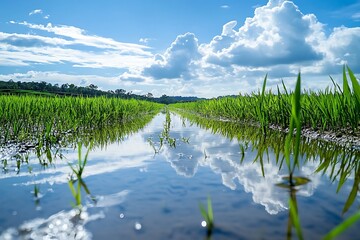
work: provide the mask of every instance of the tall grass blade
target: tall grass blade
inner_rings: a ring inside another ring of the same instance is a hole
[[[210,196],[208,196],[207,201],[207,211],[206,209],[202,203],[199,203],[200,212],[204,219],[205,220],[208,233],[208,235],[211,235],[212,230],[214,226],[214,218],[212,205]]]
[[[330,231],[324,238],[324,240],[330,240],[334,239],[343,232],[351,226],[356,222],[360,220],[360,211],[359,211],[355,213],[355,214],[348,218],[343,222]]]
[[[295,147],[294,154],[295,161],[294,165],[296,165],[300,162],[298,161],[299,155],[300,142],[301,132],[301,108],[300,104],[301,98],[301,76],[299,72],[296,84],[292,109],[292,117],[295,119],[296,131]]]
[[[213,212],[211,199],[209,196],[207,200],[208,208],[208,212],[209,220],[212,224],[214,219]]]
[[[351,96],[351,92],[348,82],[346,74],[345,64],[343,67],[343,89],[344,103],[347,104],[350,100]]]
[[[348,69],[349,76],[351,80],[354,93],[356,97],[358,103],[360,104],[360,85],[354,74],[351,69],[347,66],[347,71]]]
[[[356,177],[354,183],[354,184],[351,191],[345,204],[343,210],[343,214],[347,212],[350,207],[351,207],[355,200],[357,196],[359,189],[359,177]]]
[[[290,210],[289,208],[291,219],[292,221],[296,230],[298,238],[301,240],[305,239],[303,237],[302,231],[298,214],[296,204],[291,197],[289,200],[289,202]]]

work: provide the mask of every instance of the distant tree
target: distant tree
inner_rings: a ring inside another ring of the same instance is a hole
[[[37,84],[37,90],[44,91],[46,90],[47,84],[47,83],[43,81]]]
[[[76,95],[77,91],[78,93],[77,86],[72,83],[71,84],[67,84],[67,86],[66,91],[73,94],[74,92]]]
[[[66,92],[69,87],[69,84],[65,83],[67,84],[62,84],[61,86],[61,90],[65,92]]]
[[[93,84],[91,84],[87,87],[93,90],[97,90],[98,88],[99,87]]]
[[[115,94],[120,95],[124,95],[126,92],[126,90],[122,89],[116,89],[115,92]]]
[[[60,95],[85,96],[99,96],[118,97],[128,99],[139,99],[146,100],[168,104],[170,103],[188,101],[195,101],[199,98],[195,97],[168,96],[164,94],[159,98],[155,98],[152,93],[148,93],[143,95],[139,95],[135,94],[131,91],[127,92],[126,90],[122,89],[111,90],[105,91],[99,90],[97,85],[91,84],[88,86],[77,86],[72,83],[70,84],[66,83],[61,85],[57,84],[52,85],[51,83],[44,82],[20,82],[22,81],[15,82],[11,79],[7,81],[0,81],[0,89],[17,89],[28,90],[45,91],[55,93]]]
[[[164,94],[159,98],[159,102],[161,103],[168,104],[170,103],[170,101],[169,97],[165,94]]]

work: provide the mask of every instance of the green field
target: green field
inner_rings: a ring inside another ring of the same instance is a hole
[[[152,116],[162,108],[161,104],[138,100],[127,100],[115,98],[109,98],[101,97],[95,98],[73,97],[48,97],[29,95],[14,96],[0,95],[0,130],[2,134],[1,142],[13,141],[50,142],[59,141],[65,133],[78,133],[76,132],[89,133],[96,132],[96,130],[111,127],[115,128],[119,124],[131,124],[132,120],[139,118],[143,118],[149,114]]]
[[[234,121],[240,121],[253,124],[260,124],[263,129],[267,129],[270,125],[274,125],[284,128],[288,128],[292,109],[292,101],[293,93],[286,89],[285,85],[278,87],[277,92],[266,91],[266,78],[265,78],[262,92],[254,93],[247,95],[240,95],[235,98],[224,98],[200,101],[191,103],[178,103],[171,106],[173,108],[195,113],[208,118],[222,119]],[[301,94],[301,109],[300,113],[302,121],[302,127],[310,128],[317,131],[323,131],[327,130],[334,131],[359,132],[360,124],[360,87],[359,82],[349,68],[347,68],[348,77],[344,67],[343,84],[342,88],[334,83],[334,90],[327,89],[323,91],[303,91]]]

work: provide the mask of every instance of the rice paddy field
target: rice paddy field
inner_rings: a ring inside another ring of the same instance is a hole
[[[301,90],[301,77],[299,73],[295,89],[291,90],[282,85],[275,94],[266,90],[266,76],[262,91],[253,94],[166,106],[146,101],[103,98],[24,96],[0,95],[0,190],[0,239],[358,239],[360,235],[360,145],[358,141],[360,124],[360,83],[349,68],[344,68],[343,83],[325,91],[314,92]],[[311,132],[319,137],[307,137],[306,131]],[[329,134],[335,138],[320,138]]]
[[[274,125],[284,128],[288,128],[293,105],[293,93],[288,90],[285,86],[278,86],[276,93],[266,92],[266,78],[265,76],[262,92],[245,95],[241,95],[235,98],[225,98],[201,101],[190,103],[180,103],[173,106],[175,108],[181,109],[195,113],[208,118],[215,118],[236,121],[240,121],[259,124],[265,131],[270,125]],[[344,131],[358,134],[360,126],[360,87],[359,82],[354,75],[352,71],[348,67],[348,77],[344,66],[343,79],[343,86],[341,87],[334,82],[333,90],[328,89],[324,91],[312,92],[314,91],[306,91],[301,94],[298,104],[301,104],[301,110],[300,114],[302,127],[318,131],[324,131],[328,130],[335,131]],[[302,78],[299,73],[298,79]]]

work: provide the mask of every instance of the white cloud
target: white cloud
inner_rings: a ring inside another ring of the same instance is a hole
[[[270,1],[266,6],[258,7],[255,11],[254,17],[246,19],[245,23],[238,30],[234,30],[236,22],[234,21],[224,25],[223,31],[221,35],[216,37],[208,44],[203,45],[203,50],[206,55],[206,60],[211,63],[226,66],[232,65],[251,66],[255,67],[282,64],[300,63],[302,62],[320,60],[322,55],[316,51],[306,39],[313,34],[312,27],[312,19],[301,13],[297,6],[288,1],[278,1],[280,2]]]
[[[357,43],[360,39],[360,28],[348,28],[344,27],[334,28],[328,35],[325,29],[326,25],[320,23],[314,14],[303,14],[293,2],[277,0],[279,1],[270,1],[267,5],[256,8],[252,18],[247,18],[243,25],[236,29],[237,21],[231,21],[225,24],[220,35],[214,37],[210,43],[195,45],[192,52],[198,52],[201,56],[192,57],[190,53],[184,62],[179,60],[182,58],[175,58],[180,61],[171,61],[171,47],[167,49],[164,55],[159,54],[155,56],[154,62],[151,66],[144,69],[145,75],[154,79],[173,78],[178,79],[168,83],[174,85],[179,89],[185,86],[188,90],[192,90],[185,95],[212,96],[235,94],[239,92],[247,93],[258,90],[262,84],[265,74],[269,73],[268,89],[276,87],[279,83],[278,78],[283,78],[286,85],[291,88],[299,71],[303,73],[303,88],[320,89],[333,85],[327,74],[341,73],[341,64],[348,63],[356,73],[360,71],[360,66],[358,66],[360,49]],[[177,94],[178,90],[167,87],[163,90],[172,90]],[[184,73],[191,73],[190,77],[186,74],[181,74],[179,69],[184,69]],[[177,39],[172,45],[177,44]]]
[[[139,42],[147,45],[150,41],[155,40],[151,38],[141,38],[140,37]]]
[[[122,54],[122,52],[112,51],[94,52],[90,52],[67,48],[61,48],[57,46],[38,46],[28,47],[24,46],[20,47],[10,45],[6,43],[0,43],[0,65],[7,65],[20,66],[38,64],[57,64],[72,63],[72,67],[102,68],[113,68],[124,69],[140,67],[145,65],[152,61],[150,57],[135,55]]]
[[[74,44],[79,44],[98,48],[103,49],[110,49],[117,50],[125,54],[139,54],[147,56],[151,56],[151,54],[144,50],[150,48],[144,45],[129,43],[125,43],[116,41],[110,38],[107,38],[94,35],[88,35],[85,30],[73,26],[61,25],[55,25],[55,26],[50,23],[46,25],[38,24],[33,24],[25,21],[23,22],[17,22],[17,24],[26,26],[32,29],[35,29],[45,31],[56,34],[56,35],[73,39]]]
[[[29,13],[29,16],[37,14],[41,14],[44,12],[40,9],[36,9],[32,11]]]
[[[226,9],[230,8],[229,5],[222,5],[221,8]]]
[[[5,43],[13,46],[22,47],[30,47],[39,46],[52,45],[56,46],[69,45],[73,45],[74,43],[70,41],[60,38],[50,37],[46,37],[38,35],[25,34],[9,33],[0,32],[0,43]]]
[[[153,54],[151,48],[146,45],[153,39],[145,38],[138,39],[140,44],[124,43],[113,39],[89,34],[83,29],[74,26],[46,24],[47,25],[10,21],[9,23],[25,26],[31,30],[32,34],[18,34],[0,33],[0,66],[33,66],[37,64],[67,64],[73,67],[102,68],[114,68],[125,72],[115,80],[125,84],[128,90],[151,92],[157,97],[163,94],[208,97],[251,92],[260,89],[265,73],[269,74],[268,88],[275,87],[279,78],[283,78],[286,85],[291,88],[296,78],[295,75],[301,70],[303,77],[303,87],[321,89],[331,85],[328,74],[341,73],[342,64],[347,63],[356,73],[360,72],[360,46],[356,43],[360,42],[360,27],[339,27],[332,29],[326,29],[326,25],[318,21],[314,14],[304,14],[292,1],[271,0],[264,6],[257,6],[252,17],[248,18],[242,23],[235,21],[228,22],[210,42],[200,44],[194,33],[179,35],[163,53]],[[350,17],[358,18],[356,11],[352,11]]]
[[[179,35],[176,39],[166,51],[164,55],[157,55],[154,57],[154,61],[150,66],[145,68],[143,73],[147,76],[150,76],[156,79],[169,78],[169,79],[176,78],[181,78],[185,79],[190,78],[192,74],[190,70],[192,64],[194,60],[199,59],[200,55],[198,51],[198,41],[193,33],[187,33],[183,35]]]
[[[341,67],[341,65],[345,64],[349,64],[354,72],[360,72],[360,68],[359,64],[360,60],[360,48],[359,44],[360,40],[360,27],[352,28],[343,27],[334,28],[330,35],[323,44],[325,47],[326,58],[324,60],[323,68],[323,72],[331,73],[337,72],[336,69]],[[333,68],[337,66],[337,68]]]
[[[220,177],[222,184],[231,190],[242,189],[246,192],[251,194],[254,203],[263,205],[269,214],[276,214],[289,208],[287,202],[289,196],[287,191],[275,185],[283,181],[282,177],[287,174],[286,167],[280,170],[275,161],[275,157],[270,149],[267,162],[266,160],[261,167],[258,161],[254,162],[257,153],[250,144],[246,152],[245,162],[239,163],[239,141],[234,139],[230,140],[226,138],[210,134],[208,130],[200,129],[195,125],[189,127],[186,132],[181,128],[182,124],[181,118],[177,117],[172,117],[172,129],[173,137],[178,138],[182,135],[190,137],[190,141],[197,144],[190,145],[186,144],[177,146],[176,150],[164,146],[161,153],[174,169],[178,175],[189,177],[194,176],[200,168],[204,167],[208,168]],[[297,194],[300,196],[312,196],[320,182],[320,176],[313,175],[319,161],[309,161],[306,166],[300,167],[298,175],[311,178],[311,182],[299,188]],[[207,159],[203,156],[206,151]],[[262,170],[264,171],[265,176],[264,178]]]
[[[26,34],[12,34],[0,32],[0,65],[5,66],[29,66],[35,64],[56,64],[71,63],[73,67],[102,68],[110,67],[119,69],[138,68],[148,65],[151,61],[153,55],[148,51],[148,47],[143,45],[119,42],[109,38],[87,35],[84,30],[71,26],[54,26],[50,23],[46,25],[40,25],[24,22],[18,23],[11,21],[10,23],[23,25],[30,28],[55,33],[56,37],[45,37],[40,35]],[[82,45],[94,48],[92,51],[78,49],[78,45]]]

